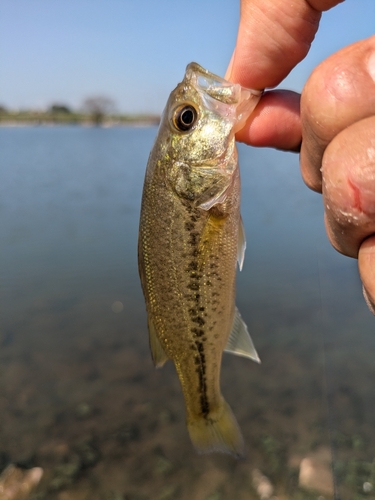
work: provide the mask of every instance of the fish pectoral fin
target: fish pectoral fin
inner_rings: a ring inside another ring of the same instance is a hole
[[[237,308],[235,308],[235,312],[233,324],[231,332],[226,346],[224,350],[233,354],[244,357],[249,358],[256,362],[260,363],[260,359],[254,345],[249,333],[247,327],[242,318]]]
[[[244,227],[242,217],[240,217],[238,235],[237,259],[240,271],[242,270],[245,255],[246,245],[246,239]]]
[[[232,184],[232,180],[230,176],[220,174],[217,174],[217,178],[202,192],[196,200],[197,207],[207,211],[211,209],[213,206],[224,203],[226,200],[228,195],[228,191]]]
[[[162,367],[168,359],[168,357],[165,352],[157,336],[155,326],[150,318],[148,322],[149,334],[150,346],[153,360],[156,368]]]

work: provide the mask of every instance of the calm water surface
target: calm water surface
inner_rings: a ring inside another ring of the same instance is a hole
[[[247,446],[247,458],[240,462],[227,455],[197,456],[186,433],[183,397],[171,362],[161,370],[154,370],[149,353],[145,309],[137,272],[136,247],[142,185],[147,158],[157,129],[153,128],[4,128],[0,128],[1,312],[0,353],[0,470],[11,461],[25,467],[42,466],[45,474],[32,499],[153,500],[192,500],[259,499],[256,468],[273,484],[273,499],[375,499],[375,362],[375,320],[367,310],[362,297],[356,262],[337,254],[327,243],[322,220],[321,198],[304,187],[299,175],[297,155],[240,147],[243,193],[243,216],[247,237],[247,249],[244,268],[238,279],[238,304],[263,362],[259,365],[226,354],[223,361],[222,389],[241,426]],[[335,493],[332,486],[331,458],[334,465]]]

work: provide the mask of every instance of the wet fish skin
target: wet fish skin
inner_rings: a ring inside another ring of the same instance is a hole
[[[197,450],[203,452],[218,451],[229,452],[238,456],[243,454],[243,440],[235,418],[221,394],[219,382],[222,353],[226,350],[260,361],[235,305],[236,260],[242,261],[245,244],[240,215],[240,179],[234,133],[255,106],[260,93],[248,91],[208,72],[193,62],[187,68],[184,79],[171,94],[163,114],[157,137],[148,161],[143,191],[139,237],[139,270],[147,308],[151,350],[156,366],[162,366],[168,358],[173,360],[179,377],[186,405],[187,424],[191,439]]]

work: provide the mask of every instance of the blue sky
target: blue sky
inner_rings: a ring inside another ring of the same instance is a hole
[[[186,64],[193,60],[223,76],[235,44],[239,15],[239,0],[0,0],[0,103],[11,108],[42,108],[59,101],[77,109],[86,97],[94,95],[105,95],[115,100],[118,110],[124,112],[161,112],[170,91],[182,78]],[[314,66],[326,57],[347,44],[367,37],[375,33],[375,0],[347,0],[343,4],[324,14],[320,29],[309,55],[289,76],[282,87],[300,90]]]

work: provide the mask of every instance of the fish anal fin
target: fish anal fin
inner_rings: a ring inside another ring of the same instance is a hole
[[[252,359],[254,361],[260,363],[260,359],[254,345],[249,333],[247,327],[242,318],[237,308],[235,308],[235,311],[232,329],[226,346],[225,351],[236,355],[241,356]]]
[[[240,217],[238,232],[238,242],[237,255],[237,259],[240,271],[242,270],[245,255],[246,245],[246,239],[244,227],[242,219],[242,217]]]
[[[240,429],[229,405],[224,400],[216,411],[212,411],[206,416],[201,415],[194,418],[188,419],[187,425],[191,440],[198,453],[209,453],[216,452],[229,453],[233,455],[237,458],[244,458],[244,443]]]
[[[156,368],[162,367],[168,359],[168,357],[165,352],[157,336],[156,330],[152,321],[150,318],[148,322],[149,334],[150,346],[153,360]]]

